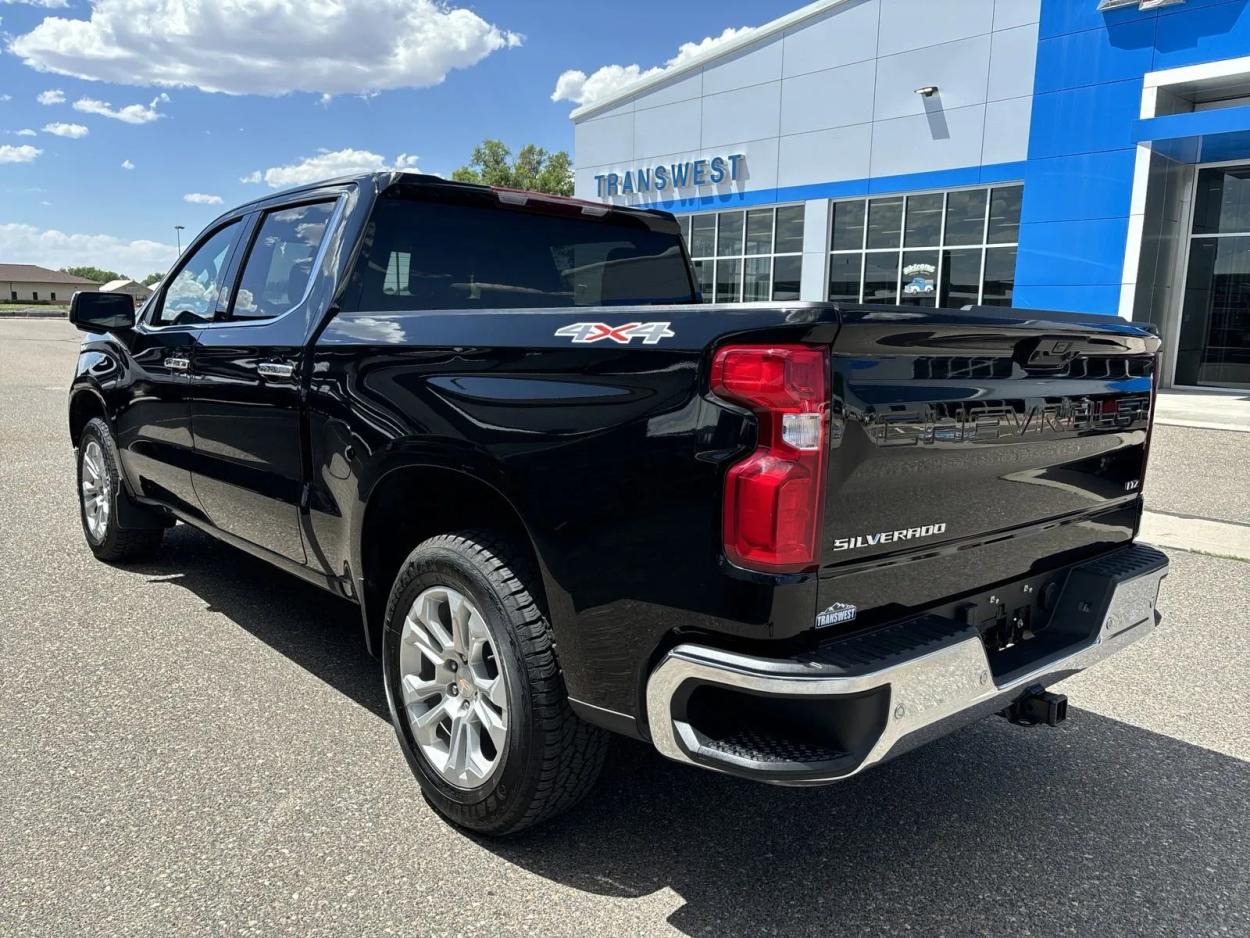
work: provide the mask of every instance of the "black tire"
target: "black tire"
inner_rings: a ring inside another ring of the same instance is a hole
[[[472,530],[437,536],[422,543],[405,559],[395,579],[387,605],[383,661],[388,708],[401,747],[430,804],[452,823],[479,833],[498,836],[519,832],[570,808],[590,791],[599,775],[607,749],[608,733],[579,719],[570,708],[547,617],[533,597],[537,574],[525,555],[506,539],[487,531]],[[473,602],[485,620],[508,693],[509,728],[498,769],[478,788],[451,786],[427,759],[413,737],[399,689],[400,640],[404,621],[416,598],[429,587],[451,587]]]
[[[108,562],[131,562],[149,559],[154,555],[163,537],[164,528],[124,529],[120,526],[118,501],[123,495],[121,491],[122,479],[116,446],[107,423],[98,417],[87,423],[78,441],[77,464],[78,499],[83,533],[89,547],[97,559]],[[88,518],[87,502],[84,487],[84,471],[88,453],[98,452],[105,469],[107,484],[102,486],[101,496],[107,500],[107,521],[101,530],[93,530]]]

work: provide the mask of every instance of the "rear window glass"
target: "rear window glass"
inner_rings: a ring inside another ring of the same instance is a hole
[[[654,230],[641,220],[618,220],[561,210],[559,215],[519,206],[440,201],[423,198],[388,197],[379,202],[366,237],[366,246],[344,299],[344,308],[365,311],[419,309],[528,308],[639,304],[691,303],[695,297],[677,226],[671,233]]]

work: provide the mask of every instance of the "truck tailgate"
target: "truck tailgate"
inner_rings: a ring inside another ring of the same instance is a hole
[[[842,311],[843,323],[832,348],[831,450],[827,470],[819,608],[835,610],[826,620],[847,628],[873,624],[956,595],[1071,563],[1131,540],[1136,530],[1150,424],[1157,338],[1114,318],[997,310],[915,312],[864,308]]]

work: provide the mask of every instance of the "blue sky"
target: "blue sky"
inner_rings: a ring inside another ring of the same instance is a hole
[[[517,147],[530,141],[551,149],[572,149],[570,113],[578,98],[618,86],[634,73],[609,66],[663,67],[685,43],[713,43],[728,29],[759,25],[802,5],[796,0],[725,0],[716,4],[582,0],[489,0],[461,6],[422,0],[225,0],[196,4],[165,0],[0,0],[0,262],[109,265],[137,278],[169,263],[176,223],[195,233],[223,209],[325,170],[399,164],[445,175],[466,161],[474,145],[489,135]],[[560,83],[567,100],[552,101],[558,79],[569,70],[581,70]]]

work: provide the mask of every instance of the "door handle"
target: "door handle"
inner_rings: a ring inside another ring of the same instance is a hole
[[[183,357],[171,357],[164,358],[163,364],[167,369],[175,371],[187,371],[190,366],[190,359]]]
[[[278,378],[289,378],[293,376],[295,369],[294,364],[283,362],[262,362],[257,365],[257,373],[263,377]]]

